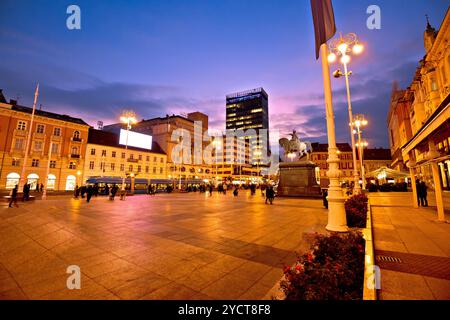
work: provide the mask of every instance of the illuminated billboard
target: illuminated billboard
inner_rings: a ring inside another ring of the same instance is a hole
[[[141,148],[151,150],[152,148],[152,136],[139,133],[130,131],[128,133],[128,146]],[[126,145],[127,134],[127,130],[121,129],[120,134],[119,144],[124,145]]]

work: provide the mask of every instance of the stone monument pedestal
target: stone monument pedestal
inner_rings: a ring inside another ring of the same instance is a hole
[[[279,167],[280,173],[279,183],[277,191],[277,195],[281,197],[293,197],[316,198],[322,198],[321,189],[316,180],[316,174],[315,172],[316,164],[310,161],[301,161],[297,162],[280,163]]]

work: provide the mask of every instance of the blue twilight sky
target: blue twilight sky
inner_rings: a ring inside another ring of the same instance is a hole
[[[211,127],[221,129],[225,128],[225,94],[262,86],[269,93],[270,125],[285,134],[295,129],[308,140],[327,142],[323,100],[323,90],[320,63],[315,60],[313,30],[309,0],[130,0],[126,1],[0,0],[0,86],[7,98],[17,99],[24,105],[31,105],[36,81],[41,83],[39,102],[45,110],[64,113],[81,117],[94,126],[99,119],[109,123],[115,121],[123,108],[135,109],[141,119],[198,110],[209,114]],[[354,73],[351,79],[354,113],[366,113],[371,123],[366,133],[371,146],[388,146],[386,118],[392,84],[395,79],[403,86],[409,85],[419,60],[424,56],[423,33],[426,25],[425,14],[429,15],[432,26],[438,29],[448,8],[447,0],[333,0],[338,31],[357,33],[366,47],[365,53],[352,60],[351,69]],[[349,141],[347,113],[342,79],[333,79],[337,135],[340,142]],[[81,30],[68,30],[66,26],[66,9],[71,3],[81,7]],[[366,8],[372,4],[380,5],[382,17],[382,30],[368,30]]]

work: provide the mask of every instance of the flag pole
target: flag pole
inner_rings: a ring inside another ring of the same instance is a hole
[[[344,199],[340,185],[340,180],[341,172],[339,169],[339,162],[340,162],[337,151],[335,131],[335,124],[332,100],[332,95],[330,74],[330,70],[328,62],[328,48],[326,43],[323,43],[320,48],[322,65],[324,88],[324,94],[326,110],[327,132],[329,149],[328,150],[328,160],[329,168],[327,175],[330,181],[328,192],[328,222],[326,229],[333,232],[348,232],[344,202]]]
[[[28,155],[31,142],[32,133],[34,118],[37,101],[39,93],[39,84],[38,82],[35,90],[34,99],[34,100],[31,117],[30,125],[28,130],[28,134],[27,141],[25,147],[25,152],[19,183],[19,188],[18,192],[24,191],[23,190],[25,178],[26,165],[28,160]]]

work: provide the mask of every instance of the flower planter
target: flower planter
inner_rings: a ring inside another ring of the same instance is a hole
[[[370,203],[368,203],[367,222],[366,228],[363,229],[355,228],[351,230],[359,231],[362,234],[365,241],[364,256],[364,271],[362,300],[376,300],[377,296],[375,283],[374,270],[375,265],[374,262],[374,253],[372,233],[372,224]],[[285,300],[286,296],[281,286],[282,281],[286,280],[284,275],[266,295],[262,300]]]

